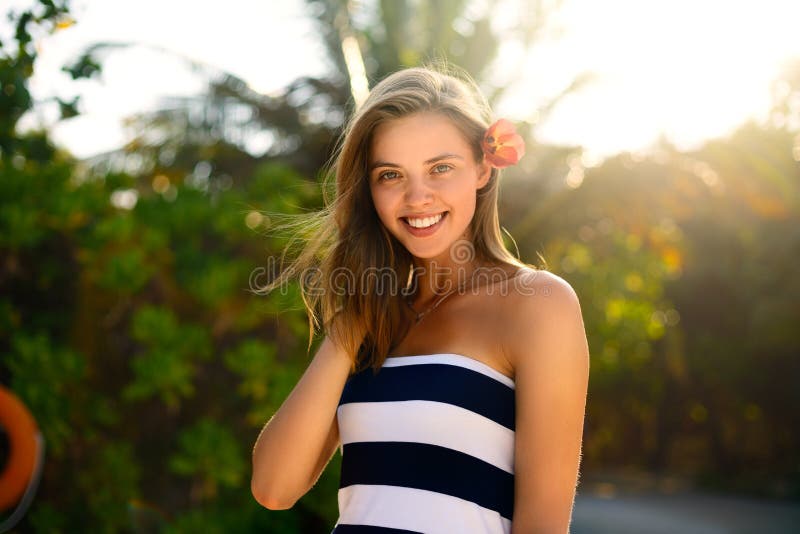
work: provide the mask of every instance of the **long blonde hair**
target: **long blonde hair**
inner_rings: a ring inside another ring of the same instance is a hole
[[[289,277],[300,276],[302,297],[309,317],[309,350],[314,333],[322,323],[325,332],[352,357],[351,373],[370,366],[378,370],[394,345],[400,341],[409,328],[409,313],[407,307],[394,291],[385,292],[385,272],[393,273],[395,281],[405,281],[413,266],[411,254],[380,222],[371,197],[368,180],[368,157],[374,131],[379,124],[419,112],[436,112],[448,117],[469,140],[477,163],[483,160],[481,140],[492,119],[490,106],[472,79],[454,68],[439,65],[403,69],[388,76],[374,87],[360,109],[355,111],[342,132],[323,184],[324,208],[280,228],[298,230],[281,257],[281,264],[294,243],[301,242],[301,251],[266,289],[285,283]],[[531,268],[510,253],[503,242],[498,214],[499,170],[493,167],[488,183],[477,191],[476,210],[470,226],[475,258],[484,262],[503,262]],[[377,268],[377,276],[363,276]],[[330,182],[333,177],[335,186],[331,192]]]

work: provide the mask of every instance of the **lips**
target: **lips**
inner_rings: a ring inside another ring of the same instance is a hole
[[[440,219],[434,224],[430,226],[422,228],[418,228],[410,225],[406,217],[402,217],[403,225],[409,233],[417,237],[425,237],[435,233],[447,218],[448,212],[440,212],[442,215]]]

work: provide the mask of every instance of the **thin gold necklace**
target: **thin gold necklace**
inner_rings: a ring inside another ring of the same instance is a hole
[[[421,319],[436,308],[452,294],[463,290],[466,284],[466,280],[455,289],[445,294],[437,300],[431,305],[419,312],[415,310],[411,301],[411,296],[407,296],[403,299],[411,310],[415,315],[414,322],[415,325],[419,323]],[[503,279],[502,281],[506,281],[514,278],[524,271],[524,269],[518,269],[516,273]],[[470,290],[475,289],[470,285]]]

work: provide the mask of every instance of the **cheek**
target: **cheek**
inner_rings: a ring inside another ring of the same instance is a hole
[[[389,194],[388,196],[385,191],[379,191],[373,188],[372,187],[370,192],[375,209],[379,218],[384,225],[391,222],[390,221],[392,210],[392,201]]]
[[[476,204],[476,191],[461,184],[456,184],[449,192],[449,198],[451,198],[455,208],[457,208],[464,216],[468,216],[474,211]]]

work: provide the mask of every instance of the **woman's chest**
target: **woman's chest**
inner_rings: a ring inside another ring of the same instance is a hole
[[[506,316],[506,304],[501,295],[459,295],[423,318],[420,322],[412,326],[404,338],[390,351],[389,356],[407,356],[433,354],[456,354],[469,357],[492,368],[500,373],[513,380],[514,376],[513,364],[508,360],[504,352],[506,330],[502,327]]]

